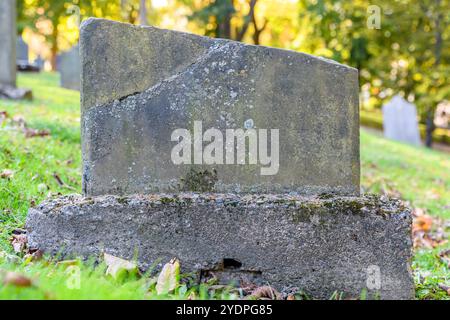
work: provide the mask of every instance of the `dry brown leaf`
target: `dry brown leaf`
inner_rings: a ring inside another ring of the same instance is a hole
[[[29,278],[22,275],[18,273],[9,271],[10,272],[7,272],[3,280],[4,285],[13,285],[19,287],[28,287],[32,285],[32,281]]]
[[[262,286],[255,289],[250,295],[245,298],[249,299],[265,299],[278,300],[282,300],[282,296],[277,290],[272,287],[268,285],[269,286]]]
[[[28,255],[32,256],[31,257],[32,262],[33,261],[37,261],[42,259],[43,255],[43,251],[39,250],[28,250]]]
[[[48,136],[50,135],[50,131],[46,129],[42,130],[37,129],[29,128],[24,127],[23,130],[24,133],[26,138],[37,137],[41,137]]]
[[[433,217],[427,214],[425,210],[421,208],[415,208],[413,212],[413,220],[412,233],[414,245],[415,248],[419,248],[423,247],[426,248],[431,249],[444,244],[448,241],[446,230],[445,221],[436,217]]]
[[[9,117],[8,113],[5,111],[0,111],[0,125]]]
[[[446,250],[445,250],[441,252],[440,252],[439,256],[442,263],[446,264],[449,269],[450,267],[450,249]]]
[[[426,232],[430,231],[433,224],[433,220],[431,216],[424,214],[414,218],[413,223],[413,232],[422,231]]]
[[[13,234],[11,239],[11,243],[15,252],[17,253],[21,253],[25,251],[27,243],[27,235],[25,234]]]
[[[0,178],[6,179],[11,178],[13,177],[14,173],[14,171],[8,169],[4,169],[1,173],[0,171]]]

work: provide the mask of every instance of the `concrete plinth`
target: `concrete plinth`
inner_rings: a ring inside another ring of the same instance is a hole
[[[139,266],[146,268],[158,263],[154,271],[158,272],[162,264],[176,256],[181,262],[183,272],[195,272],[198,277],[215,276],[223,281],[251,281],[257,284],[271,284],[279,290],[295,287],[315,298],[329,298],[335,291],[344,292],[346,297],[358,297],[365,289],[371,298],[392,299],[409,299],[414,297],[414,287],[410,267],[412,251],[410,211],[398,201],[369,196],[361,197],[303,197],[283,195],[268,195],[201,194],[186,193],[177,195],[157,194],[142,196],[104,196],[94,197],[68,196],[46,201],[34,208],[30,209],[26,225],[29,232],[29,245],[52,254],[61,254],[64,258],[72,255],[89,256],[99,256],[103,251],[127,259],[132,259],[137,252]]]

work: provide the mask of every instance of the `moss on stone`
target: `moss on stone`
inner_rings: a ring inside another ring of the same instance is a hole
[[[218,181],[216,169],[208,170],[207,169],[203,170],[197,170],[193,168],[186,174],[187,175],[179,180],[181,181],[180,188],[181,191],[206,192],[210,192],[214,191],[214,187],[217,181]]]

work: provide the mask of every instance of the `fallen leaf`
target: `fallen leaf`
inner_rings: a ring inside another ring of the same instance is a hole
[[[174,290],[177,286],[179,282],[180,272],[180,264],[178,259],[174,258],[170,260],[170,262],[164,265],[158,277],[156,287],[157,294],[165,294],[169,293]]]
[[[48,136],[50,135],[50,131],[45,129],[44,130],[40,130],[31,128],[24,127],[23,130],[24,133],[26,138],[37,137],[41,137]]]
[[[449,269],[450,267],[450,249],[442,251],[439,255],[440,259],[442,262],[442,263],[446,264]]]
[[[11,243],[15,252],[18,253],[22,253],[26,249],[27,241],[27,235],[25,234],[13,234],[12,236]]]
[[[423,231],[427,232],[430,231],[433,223],[433,220],[431,216],[425,214],[415,218],[413,224],[413,232],[419,231]]]
[[[291,295],[288,295],[286,300],[296,300],[294,295],[290,294]]]
[[[20,115],[17,115],[13,116],[12,120],[15,124],[21,128],[25,128],[26,126],[26,122],[24,117]]]
[[[282,300],[282,295],[275,289],[269,285],[267,286],[262,286],[255,289],[250,295],[245,298],[247,299],[265,299],[278,300]]]
[[[107,266],[106,275],[111,275],[114,279],[118,279],[122,274],[129,273],[138,273],[138,268],[136,263],[123,259],[114,256],[106,253],[104,253],[104,259],[105,263]]]
[[[8,114],[6,111],[0,111],[0,125],[7,119],[9,115]]]
[[[29,250],[29,254],[31,254],[32,260],[35,261],[41,260],[43,256],[43,251],[41,250],[36,249],[34,250]]]
[[[447,227],[444,220],[428,215],[424,209],[420,208],[415,208],[412,214],[413,218],[412,235],[413,236],[414,248],[419,248],[423,247],[426,248],[431,249],[444,244],[448,241],[448,237],[446,231]]]
[[[7,179],[13,177],[14,171],[8,169],[4,169],[1,173],[0,171],[0,178]]]
[[[4,285],[13,285],[19,287],[28,287],[32,285],[32,280],[18,273],[9,271],[10,272],[7,272],[3,280]]]

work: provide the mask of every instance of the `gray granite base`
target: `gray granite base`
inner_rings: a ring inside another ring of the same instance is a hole
[[[157,265],[153,272],[158,272],[163,264],[176,256],[181,262],[183,272],[192,272],[199,278],[214,276],[223,282],[253,282],[257,284],[269,284],[282,291],[297,288],[307,293],[310,297],[328,299],[334,292],[343,293],[345,297],[359,298],[362,292],[366,292],[369,298],[392,299],[413,299],[414,287],[410,266],[412,251],[410,211],[399,201],[370,196],[358,197],[342,197],[324,196],[306,198],[287,195],[268,195],[201,194],[185,193],[176,195],[158,194],[122,197],[114,196],[103,196],[88,198],[80,196],[68,196],[46,201],[34,208],[30,209],[26,224],[30,247],[37,248],[54,255],[59,254],[63,257],[77,255],[85,257],[98,256],[102,251],[127,259],[136,257],[140,266],[145,269]]]
[[[19,100],[23,99],[26,100],[32,100],[33,96],[32,97],[32,92],[30,89],[20,88],[8,85],[0,84],[0,99],[4,99]]]

